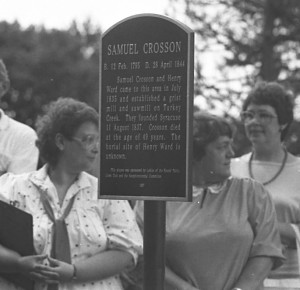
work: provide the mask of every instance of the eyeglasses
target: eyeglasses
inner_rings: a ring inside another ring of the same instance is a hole
[[[92,134],[88,134],[90,135],[86,135],[81,138],[73,137],[72,140],[76,141],[82,145],[82,147],[88,150],[89,150],[95,147],[96,146],[98,147],[100,143],[100,136],[98,135]]]
[[[266,112],[257,112],[249,111],[245,111],[241,113],[241,119],[243,123],[248,123],[252,121],[255,117],[260,123],[267,124],[268,124],[274,119],[279,117],[273,115]]]

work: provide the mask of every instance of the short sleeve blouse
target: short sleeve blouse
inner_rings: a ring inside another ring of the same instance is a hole
[[[227,290],[232,289],[250,257],[267,256],[274,258],[276,266],[280,265],[283,258],[281,244],[277,228],[277,223],[273,204],[269,195],[260,184],[249,179],[230,178],[220,187],[210,187],[205,195],[201,188],[194,188],[193,202],[168,202],[166,213],[166,263],[177,274],[196,288],[210,290]],[[135,208],[138,220],[142,220],[141,202]]]
[[[81,261],[99,252],[105,251],[109,249],[117,249],[125,251],[131,254],[136,263],[138,255],[142,253],[142,237],[137,225],[133,212],[128,202],[124,200],[110,200],[98,199],[98,179],[84,172],[81,173],[76,181],[72,184],[67,193],[62,206],[60,206],[56,190],[47,173],[47,165],[38,171],[28,174],[17,175],[7,174],[0,177],[0,199],[13,204],[19,208],[33,215],[34,229],[34,246],[37,254],[50,254],[52,242],[52,223],[45,211],[40,198],[40,191],[46,194],[54,211],[54,215],[58,218],[62,215],[70,199],[76,195],[73,207],[66,219],[67,228],[69,236],[71,250],[72,262]],[[123,289],[118,275],[103,280],[83,283],[68,283],[60,285],[60,290],[77,290],[81,289],[98,290],[114,290]],[[36,282],[35,290],[46,290],[46,286]],[[0,289],[5,282],[0,280]]]

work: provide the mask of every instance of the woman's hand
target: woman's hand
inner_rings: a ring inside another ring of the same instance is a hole
[[[73,265],[48,257],[49,265],[49,266],[44,265],[40,265],[36,267],[36,270],[38,270],[40,274],[46,277],[45,282],[49,284],[57,283],[62,282],[66,282],[71,280],[73,276],[74,270],[74,269]]]
[[[36,255],[19,257],[17,261],[17,271],[29,277],[34,280],[39,281],[44,281],[46,277],[41,274],[37,268],[42,265],[47,256],[46,254],[42,255]]]

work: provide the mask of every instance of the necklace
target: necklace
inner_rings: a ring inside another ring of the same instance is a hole
[[[270,180],[263,183],[262,183],[264,186],[270,183],[276,179],[281,173],[283,170],[286,163],[288,154],[286,149],[284,147],[284,152],[285,154],[281,165],[278,171]],[[249,174],[252,179],[255,179],[253,175],[252,166],[253,154],[254,156],[253,151],[252,153],[249,160],[248,165]]]

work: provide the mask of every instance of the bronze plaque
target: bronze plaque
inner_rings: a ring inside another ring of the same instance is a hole
[[[193,95],[194,43],[194,33],[187,27],[169,18],[153,14],[141,14],[126,19],[116,24],[103,34],[101,41],[100,60],[100,129],[101,133],[99,194],[99,198],[157,200],[189,200],[191,196],[191,167]]]

